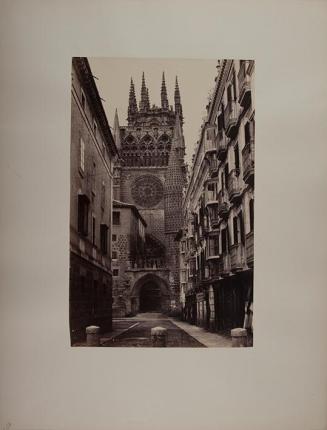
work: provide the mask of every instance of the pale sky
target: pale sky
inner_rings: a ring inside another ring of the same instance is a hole
[[[203,117],[206,115],[205,107],[208,101],[208,95],[214,86],[215,82],[217,60],[171,59],[108,58],[88,58],[93,75],[97,77],[95,81],[100,95],[105,101],[103,105],[107,115],[110,126],[113,127],[115,108],[118,112],[120,125],[126,125],[130,80],[133,76],[137,101],[139,105],[142,74],[144,70],[146,83],[149,90],[150,104],[161,105],[161,88],[162,74],[164,70],[169,104],[174,106],[175,77],[178,76],[184,119],[184,133],[186,148],[186,162],[190,164],[196,141],[199,139],[199,132]]]

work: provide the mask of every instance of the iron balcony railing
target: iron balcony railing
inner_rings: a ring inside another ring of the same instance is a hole
[[[230,273],[231,269],[231,261],[230,256],[228,253],[224,253],[223,252],[222,257],[219,261],[218,266],[219,264],[219,276],[223,276],[222,277],[226,276]]]
[[[212,156],[210,159],[209,164],[209,172],[210,176],[213,176],[218,170],[218,159]]]
[[[238,121],[238,117],[239,113],[238,104],[235,100],[230,100],[227,104],[224,111],[224,118],[226,134],[229,137],[234,137],[235,132]]]
[[[207,190],[206,191],[205,196],[205,200],[206,206],[215,205],[217,204],[217,195],[215,191]]]
[[[224,131],[223,130],[219,130],[216,137],[217,145],[217,155],[218,159],[222,161],[226,156],[227,154],[227,149],[228,143],[227,138]]]
[[[215,152],[217,148],[216,145],[215,139],[209,139],[205,141],[205,152],[208,153]]]
[[[232,169],[229,174],[228,179],[228,190],[229,198],[231,202],[236,202],[241,196],[241,191],[242,191],[240,182],[240,178],[238,169]]]
[[[220,219],[217,215],[218,214],[214,214],[210,219],[212,229],[213,228],[214,229],[219,227]]]
[[[252,140],[246,144],[242,151],[243,167],[243,178],[246,183],[253,183],[254,175],[254,167],[255,163],[254,156],[254,140]]]
[[[249,62],[247,61],[242,61],[240,67],[238,74],[239,90],[239,102],[241,106],[243,106],[248,102],[251,91],[251,79],[248,73],[247,72],[249,64]]]
[[[231,251],[230,249],[231,257],[231,267],[232,271],[236,271],[241,270],[244,268],[245,262],[245,256],[244,247],[242,243],[238,243],[231,246]]]
[[[228,197],[226,191],[223,189],[219,191],[218,196],[218,215],[223,219],[225,219],[228,215],[229,210],[229,206]]]

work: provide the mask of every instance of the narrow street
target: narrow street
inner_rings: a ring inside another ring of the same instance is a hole
[[[134,317],[115,319],[113,321],[113,331],[101,336],[101,345],[105,347],[152,347],[151,340],[151,328],[159,326],[167,329],[167,347],[198,347],[200,348],[213,346],[214,347],[231,347],[231,339],[222,336],[215,333],[210,333],[203,329],[168,317],[160,313],[141,313]]]

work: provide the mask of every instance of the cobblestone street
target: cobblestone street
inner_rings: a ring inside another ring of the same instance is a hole
[[[164,315],[159,313],[145,313],[139,314],[135,317],[128,318],[114,319],[113,324],[113,332],[105,334],[101,337],[101,345],[105,347],[152,347],[151,340],[151,328],[159,326],[167,329],[167,347],[231,347],[231,340],[227,337],[221,336],[215,333],[211,333],[201,328],[176,320],[171,319]]]
[[[109,341],[104,343],[103,346],[112,347],[151,347],[151,328],[159,326],[167,329],[167,347],[205,347],[202,344],[179,328],[173,323],[167,319],[162,320],[146,320],[137,322],[132,324],[131,328]]]

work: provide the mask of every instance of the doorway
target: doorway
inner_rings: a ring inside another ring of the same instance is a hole
[[[156,283],[151,281],[146,283],[141,287],[140,294],[140,312],[150,312],[161,311],[161,291],[159,285]]]

